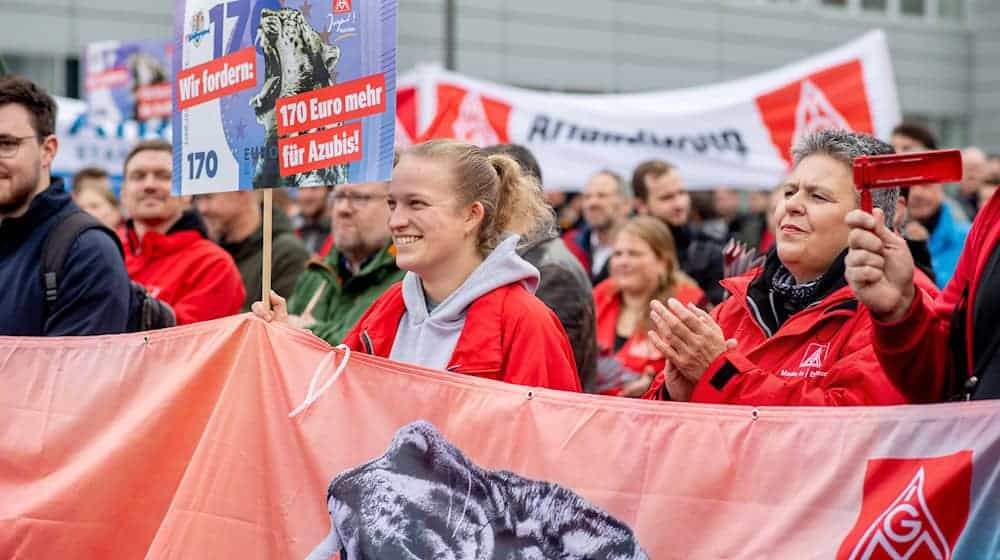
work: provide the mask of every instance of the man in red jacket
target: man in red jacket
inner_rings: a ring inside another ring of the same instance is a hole
[[[144,285],[151,295],[169,304],[173,309],[179,325],[217,318],[238,313],[245,297],[245,292],[240,274],[229,254],[206,238],[204,227],[197,215],[190,211],[183,211],[179,198],[173,196],[171,191],[172,149],[170,143],[162,140],[147,140],[139,143],[129,153],[125,161],[122,200],[130,218],[119,231],[126,253],[126,267],[132,280]]]
[[[1000,197],[995,193],[975,218],[953,276],[944,290],[936,298],[914,282],[912,259],[902,239],[878,222],[881,216],[854,210],[847,219],[851,228],[846,277],[857,298],[870,308],[875,318],[873,339],[876,356],[891,379],[907,397],[916,402],[933,402],[955,398],[978,399],[1000,398],[1000,329],[996,328],[1000,314]]]

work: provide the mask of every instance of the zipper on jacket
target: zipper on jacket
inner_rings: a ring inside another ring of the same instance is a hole
[[[362,342],[365,347],[367,353],[374,356],[373,346],[372,342],[368,334],[367,330],[363,330],[361,334],[361,338]]]
[[[746,300],[748,303],[750,308],[753,313],[755,321],[765,334],[766,334],[767,338],[771,338],[773,334],[763,320],[759,309],[755,301],[751,297],[747,297]]]

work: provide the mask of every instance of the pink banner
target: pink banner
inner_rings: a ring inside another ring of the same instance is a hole
[[[420,368],[333,349],[307,333],[242,316],[150,333],[88,338],[40,339],[0,338],[0,558],[324,558],[341,549],[347,558],[745,558],[995,558],[1000,551],[1000,460],[1000,402],[876,408],[756,408],[646,402],[509,385]]]

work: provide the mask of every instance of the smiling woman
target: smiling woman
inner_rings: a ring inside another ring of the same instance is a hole
[[[488,155],[473,145],[447,140],[422,143],[402,154],[388,189],[389,225],[396,250],[397,266],[407,272],[402,282],[393,286],[373,304],[343,342],[353,349],[400,361],[524,385],[579,391],[580,385],[567,337],[555,314],[532,294],[538,284],[539,272],[516,253],[519,237],[505,233],[514,229],[529,232],[551,211],[533,193],[539,188],[526,177],[512,158],[501,154]]]
[[[668,227],[658,218],[644,216],[631,219],[618,229],[613,236],[614,251],[610,260],[610,278],[597,285],[594,290],[597,326],[597,335],[600,358],[598,365],[597,393],[633,397],[642,395],[648,388],[654,375],[665,366],[665,355],[654,347],[646,334],[651,326],[649,316],[651,301],[656,300],[665,303],[673,296],[683,303],[702,303],[706,296],[694,281],[680,270],[673,238]]]
[[[653,383],[645,398],[756,405],[862,405],[903,403],[904,399],[887,378],[874,354],[871,342],[872,318],[869,310],[857,302],[844,277],[849,229],[845,220],[848,213],[858,207],[859,197],[853,181],[852,162],[858,156],[894,153],[890,145],[867,135],[835,130],[823,130],[802,137],[793,149],[794,168],[781,189],[774,217],[777,224],[776,247],[769,252],[763,266],[739,277],[727,279],[722,284],[732,295],[709,315],[674,301],[665,306],[653,303],[652,319],[656,327],[649,336],[671,364]],[[891,225],[899,189],[884,189],[875,194],[873,201]]]

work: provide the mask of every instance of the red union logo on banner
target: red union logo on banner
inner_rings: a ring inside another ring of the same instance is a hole
[[[453,138],[480,146],[484,146],[509,142],[507,127],[512,106],[500,101],[476,94],[458,86],[441,84],[438,87],[437,112],[431,125],[424,135],[424,139],[439,138]]]
[[[333,13],[348,13],[352,11],[352,0],[333,0]]]
[[[865,476],[862,508],[854,527],[842,543],[837,555],[837,560],[951,560],[954,546],[967,521],[969,511],[972,471],[972,451],[963,451],[947,456],[917,459],[873,459],[869,461]]]
[[[826,128],[841,128],[872,134],[874,129],[860,61],[856,59],[811,74],[802,79],[760,96],[755,101],[769,132],[772,142],[786,163],[791,164],[790,150],[794,140],[803,134]]]

